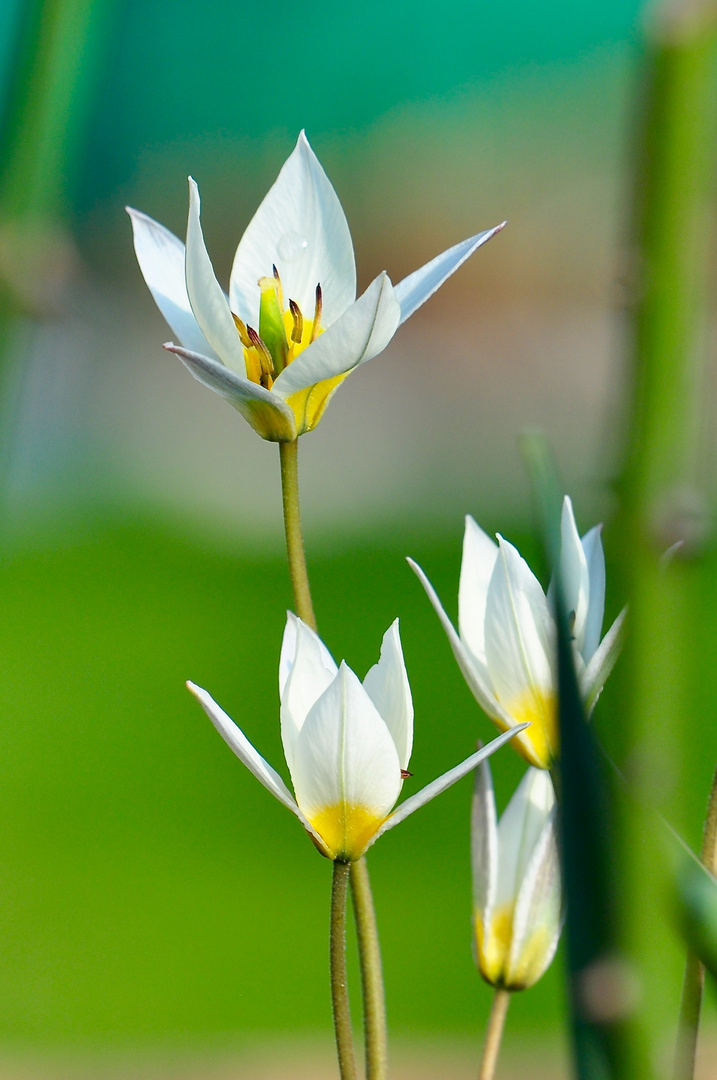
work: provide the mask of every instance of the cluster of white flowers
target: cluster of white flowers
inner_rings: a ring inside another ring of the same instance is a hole
[[[495,542],[468,516],[464,536],[456,631],[423,571],[411,561],[446,632],[458,665],[479,705],[504,733],[397,807],[413,744],[413,704],[396,620],[384,635],[379,661],[361,681],[344,662],[338,666],[319,636],[295,615],[288,614],[279,667],[281,737],[294,794],[205,690],[188,684],[221,736],[256,778],[298,818],[323,856],[339,862],[359,861],[373,841],[458,779],[476,769],[472,819],[475,954],[482,976],[494,986],[514,991],[532,985],[550,964],[559,937],[562,913],[555,796],[549,771],[558,760],[556,628],[550,599],[516,549],[499,535]],[[186,245],[146,215],[130,209],[137,257],[147,285],[179,342],[166,344],[197,379],[229,401],[264,439],[288,443],[316,426],[335,390],[352,370],[384,349],[398,328],[475,251],[502,228],[502,224],[459,243],[395,285],[381,272],[357,300],[353,248],[347,222],[334,190],[303,134],[242,237],[233,263],[228,296],[217,281],[202,236],[198,187],[191,178]],[[575,663],[587,711],[592,708],[615,661],[621,638],[621,615],[601,642],[605,589],[605,566],[599,526],[580,538],[569,498],[564,498],[559,573],[571,620]],[[509,739],[531,766],[498,823],[488,756]]]

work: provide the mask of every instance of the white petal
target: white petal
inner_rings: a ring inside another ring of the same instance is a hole
[[[198,326],[190,305],[185,282],[185,247],[183,242],[167,229],[146,215],[127,206],[133,229],[134,246],[138,262],[145,281],[158,307],[171,328],[185,347],[216,359],[216,355]]]
[[[243,376],[247,373],[242,344],[225,295],[215,276],[205,245],[200,222],[200,196],[195,180],[189,177],[189,194],[190,200],[187,231],[186,262],[186,287],[193,312],[202,331],[221,360],[229,367]]]
[[[255,749],[240,729],[206,691],[191,682],[187,682],[187,687],[199,702],[214,726],[226,743],[264,787],[270,792],[297,817],[318,843],[321,850],[328,854],[324,843],[307,820],[280,776]]]
[[[550,813],[536,842],[531,859],[524,873],[513,914],[512,938],[506,970],[506,982],[509,987],[523,988],[533,985],[543,974],[553,959],[560,935],[563,918],[559,854],[556,833],[556,807]]]
[[[494,906],[497,882],[498,858],[497,818],[494,791],[491,772],[488,762],[484,761],[476,768],[471,814],[471,846],[474,911],[480,916],[483,927],[490,925],[490,913]]]
[[[276,265],[281,278],[285,302],[294,299],[306,317],[313,317],[316,284],[321,284],[323,299],[323,323],[329,327],[356,298],[356,274],[353,248],[347,222],[337,195],[302,131],[295,148],[255,214],[238,246],[231,274],[230,293],[233,309],[246,321],[255,326],[258,316],[260,294],[257,285],[259,278],[272,275],[272,266]]]
[[[477,659],[466,649],[446,613],[433,587],[420,567],[409,557],[407,561],[421,582],[440,620],[460,669],[472,693],[483,710],[492,718],[510,727],[515,722],[508,712],[500,705],[491,689],[488,674]]]
[[[300,623],[312,635],[316,638],[324,666],[334,676],[338,669],[328,649],[315,632],[289,610],[282,642],[279,669],[279,687],[280,697],[283,696],[285,686],[296,656],[297,629]]]
[[[296,426],[293,411],[283,400],[263,387],[237,374],[220,361],[184,349],[170,342],[162,346],[168,351],[176,354],[195,379],[227,400],[265,438],[289,441],[296,437]]]
[[[421,582],[437,614],[447,636],[455,658],[470,690],[483,711],[501,727],[512,728],[517,722],[515,717],[508,712],[498,700],[493,690],[490,675],[486,666],[465,647],[442,606],[438,596],[422,570],[412,559],[407,557],[407,561]],[[529,734],[523,734],[524,724],[516,740],[523,748],[529,761],[535,760],[535,751]]]
[[[500,905],[516,901],[519,889],[537,842],[555,802],[555,797],[551,779],[547,770],[529,767],[499,821],[498,828],[498,849],[499,853],[496,903]]]
[[[560,565],[565,606],[571,617],[573,635],[578,650],[582,656],[583,651],[585,627],[589,601],[589,578],[587,562],[575,521],[570,498],[565,495],[562,508],[561,529]]]
[[[338,806],[361,807],[377,818],[384,818],[395,803],[401,788],[400,766],[393,739],[356,675],[343,662],[337,676],[309,712],[297,739],[292,773],[298,804],[309,818],[328,808]]]
[[[549,694],[553,687],[552,664],[554,627],[545,596],[539,583],[515,548],[499,536],[499,555],[487,594],[485,638],[487,664],[496,696],[508,709],[528,691]]]
[[[506,223],[504,222],[498,226],[480,233],[459,243],[441,254],[402,280],[395,288],[401,309],[400,323],[405,322],[477,249],[502,230]]]
[[[335,322],[282,371],[273,385],[273,391],[286,399],[298,391],[322,381],[347,372],[370,359],[384,349],[396,331],[400,311],[391,282],[385,273],[381,273],[369,286],[359,299],[348,308],[339,319]]]
[[[488,586],[494,569],[498,553],[498,545],[477,524],[471,516],[466,516],[460,576],[458,622],[460,638],[474,656],[485,663],[485,617]]]
[[[313,630],[295,616],[288,615],[287,631],[291,636],[290,625],[295,625],[295,650],[290,669],[281,694],[281,733],[286,760],[293,777],[296,742],[310,709],[334,680],[338,669],[326,648]],[[285,650],[282,645],[282,659]]]
[[[587,564],[589,579],[589,605],[585,622],[584,641],[581,652],[584,660],[588,663],[599,645],[604,613],[605,591],[605,561],[601,537],[602,526],[598,525],[588,532],[581,540]]]
[[[427,785],[417,793],[405,800],[383,824],[372,839],[371,844],[379,836],[404,820],[416,810],[447,789],[474,769],[486,758],[502,747],[505,743],[527,728],[529,724],[522,724],[498,736],[485,746],[458,765]]]
[[[616,662],[624,641],[626,608],[620,613],[608,631],[600,645],[592,657],[581,679],[581,688],[587,712],[589,716],[594,707],[606,681]]]
[[[407,769],[412,749],[414,713],[411,692],[403,656],[399,632],[399,621],[397,618],[383,637],[379,662],[370,669],[362,684],[393,737],[402,771]]]

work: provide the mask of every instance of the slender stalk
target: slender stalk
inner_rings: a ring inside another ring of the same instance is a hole
[[[674,951],[660,943],[668,940],[664,895],[670,887],[670,869],[648,817],[652,806],[682,831],[686,823],[686,775],[690,751],[684,727],[702,708],[701,644],[695,631],[694,604],[708,587],[705,567],[701,564],[703,507],[709,506],[712,465],[710,403],[709,294],[715,202],[715,132],[717,128],[717,5],[713,0],[675,1],[652,8],[641,128],[634,142],[637,152],[633,216],[633,255],[629,277],[631,434],[621,488],[621,515],[614,532],[621,540],[624,587],[630,602],[630,634],[617,684],[621,722],[615,726],[617,760],[628,763],[630,785],[638,801],[619,803],[619,880],[623,896],[621,907],[621,946],[636,988],[634,1016],[642,1045],[661,1045],[680,974]],[[655,1075],[650,1054],[625,1074],[642,1080]],[[665,566],[661,558],[666,549],[681,540],[681,555]],[[687,1005],[694,1015],[695,995],[688,988]],[[699,629],[706,643],[715,623]],[[684,512],[687,505],[697,507],[695,514]]]
[[[350,864],[336,860],[333,864],[333,870],[330,927],[330,965],[332,1002],[335,1036],[341,1080],[356,1080],[357,1074],[348,996],[345,938],[346,924],[346,903]]]
[[[290,442],[279,442],[282,488],[282,500],[288,561],[297,614],[307,624],[316,631],[316,626],[306,564],[300,514],[298,483],[298,438]]]
[[[350,878],[359,949],[363,999],[366,1068],[366,1080],[387,1080],[387,1035],[384,988],[379,938],[367,866],[364,857],[351,863]]]
[[[489,1019],[478,1080],[493,1080],[504,1029],[505,1021],[510,1001],[510,990],[496,988]]]
[[[385,1080],[387,1073],[387,1027],[381,958],[377,926],[369,878],[365,859],[351,864],[350,876],[359,947],[364,1017],[367,1080]],[[298,482],[298,440],[279,443],[282,484],[282,499],[288,560],[297,614],[308,626],[317,630],[306,564],[300,514]],[[334,963],[339,961],[334,940],[334,915],[332,906],[332,991],[337,1042],[340,1065],[342,1060],[338,1018],[344,1014],[337,1009]],[[339,1009],[345,1011],[345,1030],[351,1034],[348,998],[345,994]],[[345,958],[342,929],[341,960],[343,966],[345,987]],[[342,864],[334,862],[334,892],[337,888],[337,868]],[[342,1077],[354,1074],[342,1071]],[[353,1047],[350,1055],[353,1062]]]
[[[686,960],[675,1057],[674,1072],[675,1080],[692,1080],[695,1073],[697,1046],[705,974],[704,967],[695,954],[690,951]],[[704,866],[713,874],[717,874],[717,768],[713,776],[704,828],[701,858]]]

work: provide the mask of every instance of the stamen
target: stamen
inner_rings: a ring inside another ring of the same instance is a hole
[[[232,316],[236,327],[239,333],[242,343],[245,348],[250,348],[253,346],[249,336],[246,325],[241,319],[241,318],[232,312]]]
[[[319,333],[322,310],[322,292],[320,284],[317,284],[316,289],[315,311],[310,343],[314,341]]]
[[[280,277],[276,265],[273,263],[273,274],[276,284],[276,288],[277,298],[280,310],[284,311],[283,295],[283,291]]]
[[[400,770],[402,780],[403,779],[406,779],[412,777],[413,775],[410,771],[403,769]]]
[[[303,316],[298,304],[290,298],[289,303],[289,307],[294,323],[291,335],[291,340],[295,343],[299,344],[302,340],[304,323]]]
[[[256,350],[261,366],[261,385],[270,389],[273,381],[271,377],[274,373],[274,364],[270,353],[267,347],[257,332],[251,326],[247,326],[247,331],[250,341],[250,346]]]

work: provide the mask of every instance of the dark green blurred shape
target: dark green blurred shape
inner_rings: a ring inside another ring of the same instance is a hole
[[[686,941],[705,966],[714,979],[717,979],[717,881],[697,860],[685,859],[677,875],[677,909],[680,928]]]

